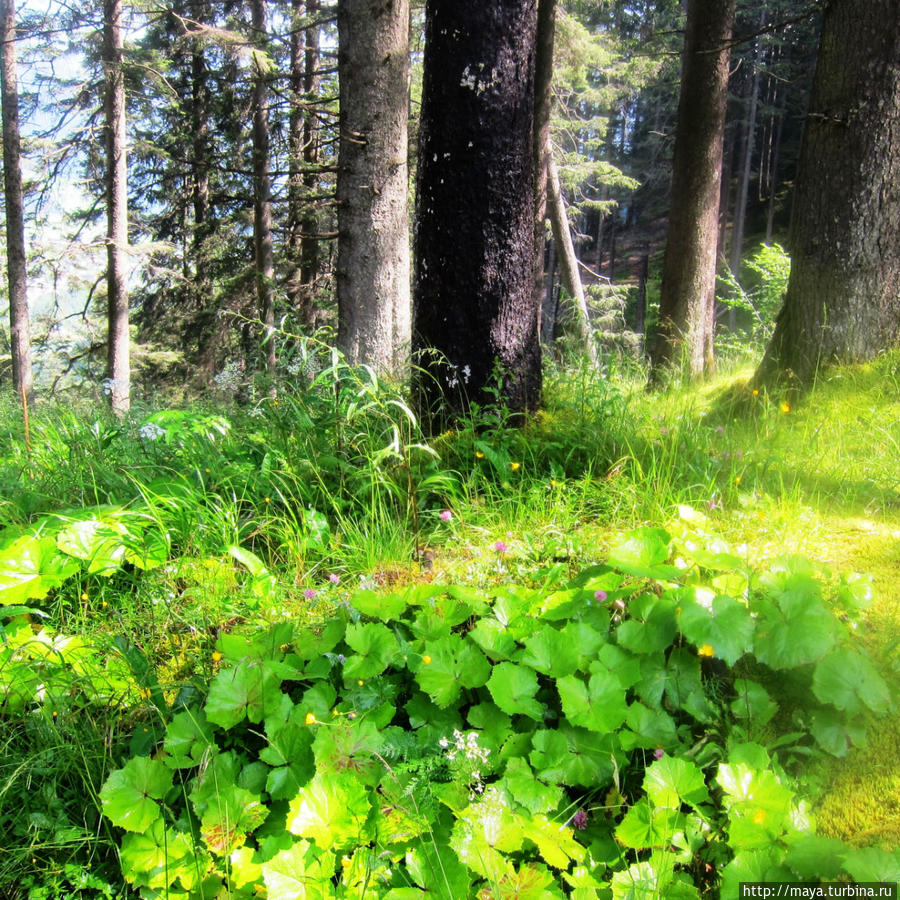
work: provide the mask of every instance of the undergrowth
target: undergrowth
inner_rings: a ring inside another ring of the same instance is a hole
[[[895,683],[897,558],[867,555],[878,590],[867,613],[855,607],[872,592],[845,543],[863,524],[880,535],[898,529],[899,357],[825,374],[809,398],[795,403],[751,391],[741,371],[707,388],[647,394],[639,384],[586,371],[549,373],[545,409],[523,428],[513,428],[491,396],[456,430],[426,439],[399,391],[312,343],[302,347],[303,364],[277,394],[245,404],[137,411],[121,423],[98,407],[38,406],[27,446],[14,407],[4,408],[0,430],[0,611],[2,615],[0,753],[0,892],[13,898],[124,897],[137,885],[146,897],[257,896],[294,896],[276,872],[306,867],[305,896],[414,896],[441,888],[446,896],[714,896],[734,873],[788,872],[810,878],[896,872],[897,859],[818,842],[802,801],[828,787],[827,754],[855,754],[868,716],[890,712],[883,685]],[[832,624],[816,633],[816,651],[787,665],[777,655],[776,620],[796,644],[794,615]],[[728,785],[740,765],[780,797],[760,823]],[[717,612],[710,620],[754,622],[744,640],[683,622],[685,603]],[[133,776],[146,779],[125,832],[111,790]],[[490,753],[477,769],[447,756],[456,731]],[[617,533],[637,527],[632,543],[653,560],[629,558]],[[844,578],[793,558],[797,553],[838,563]],[[836,862],[829,873],[800,861],[827,853]],[[672,685],[682,662],[698,694]],[[477,830],[497,809],[497,835]],[[358,782],[328,780],[349,767]],[[856,685],[838,676],[850,667],[862,680]],[[584,753],[593,774],[571,768]]]

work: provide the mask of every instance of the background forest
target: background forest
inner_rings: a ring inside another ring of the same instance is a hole
[[[696,0],[666,2],[391,0],[106,0],[101,4],[1,0],[7,327],[0,332],[0,894],[13,900],[328,898],[735,898],[741,882],[900,882],[900,658],[900,374],[899,337],[900,1]]]

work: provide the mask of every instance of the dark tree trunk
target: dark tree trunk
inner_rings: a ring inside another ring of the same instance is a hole
[[[274,259],[270,189],[268,103],[265,68],[256,58],[254,62],[253,113],[252,133],[253,137],[254,244],[257,304],[262,326],[261,348],[266,372],[270,379],[274,379],[277,364],[274,328],[275,321],[274,304]],[[251,13],[254,45],[264,51],[267,44],[267,0],[251,0]],[[273,381],[269,391],[275,390]]]
[[[639,263],[638,278],[638,288],[634,320],[634,330],[641,338],[643,343],[646,325],[646,310],[647,284],[649,273],[649,254],[645,252],[642,255]]]
[[[352,364],[365,363],[380,371],[393,371],[401,365],[410,340],[410,264],[408,208],[408,90],[409,0],[338,0],[340,102],[340,143],[338,173],[338,245],[337,288],[339,321],[338,344]]]
[[[692,377],[699,377],[713,370],[714,305],[722,149],[727,90],[729,46],[735,12],[735,0],[689,0],[688,4],[668,230],[664,260],[660,304],[660,327],[651,357],[656,377],[664,367],[681,362]]]
[[[555,31],[556,0],[538,0],[535,75],[535,107],[532,151],[534,164],[535,214],[534,243],[535,273],[535,295],[537,304],[542,304],[544,293],[544,269],[545,259],[547,206],[548,159],[551,151],[550,138],[550,120],[552,101],[553,52]]]
[[[316,107],[319,79],[319,25],[316,20],[319,12],[319,0],[292,0],[293,19],[290,46],[290,71],[291,105],[289,124],[288,224],[287,251],[289,270],[285,286],[289,301],[304,325],[310,329],[315,328],[316,316],[314,297],[319,264],[318,223],[314,204],[310,198],[316,186],[318,158],[318,123]]]
[[[130,363],[129,300],[127,286],[128,231],[127,184],[126,115],[123,67],[122,0],[104,0],[104,26],[103,59],[105,70],[105,99],[107,226],[108,359],[107,374],[111,407],[117,415],[124,415],[130,407]]]
[[[900,342],[900,247],[896,235],[900,216],[900,0],[871,0],[864,4],[848,0],[834,0],[825,7],[818,61],[806,120],[794,200],[790,244],[792,267],[786,299],[756,380],[768,383],[785,380],[803,389],[812,383],[821,364],[867,360]]]
[[[2,129],[6,227],[6,235],[13,387],[18,398],[27,405],[33,401],[33,377],[31,353],[29,310],[27,300],[27,269],[24,230],[24,204],[21,171],[17,75],[15,12],[14,0],[0,0],[0,34],[2,38],[2,62],[0,66],[2,81]]]
[[[469,399],[480,401],[499,366],[503,400],[517,414],[537,408],[541,385],[540,343],[538,337],[539,306],[534,291],[534,224],[533,155],[534,82],[537,0],[504,0],[494,3],[452,0],[429,0],[426,6],[426,42],[418,172],[414,344],[416,361],[425,371],[418,379],[418,403],[424,418],[438,413],[439,402],[450,415],[467,410]]]

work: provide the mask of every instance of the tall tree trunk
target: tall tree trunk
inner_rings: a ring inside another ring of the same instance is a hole
[[[539,308],[534,291],[534,226],[533,153],[535,48],[537,0],[505,0],[501,4],[429,0],[426,4],[426,41],[420,135],[417,198],[414,349],[416,362],[422,367],[417,383],[417,399],[423,419],[437,412],[452,414],[466,410],[470,399],[482,402],[482,389],[490,386],[499,370],[502,397],[513,413],[536,409],[541,383],[540,345],[538,337]]]
[[[265,67],[260,58],[256,56],[254,64],[253,107],[253,179],[254,201],[254,239],[257,303],[263,330],[261,344],[266,373],[272,381],[269,390],[273,392],[276,363],[274,296],[274,261],[269,166],[269,141],[267,75]],[[263,52],[267,46],[267,0],[251,0],[251,13],[254,45]]]
[[[579,269],[579,264],[572,239],[558,171],[552,151],[548,146],[547,159],[548,182],[547,189],[547,203],[554,241],[559,251],[559,265],[563,286],[573,299],[576,314],[575,318],[580,338],[592,363],[596,365],[598,361],[596,342],[591,326],[590,317]]]
[[[107,283],[108,305],[108,351],[107,374],[111,407],[117,415],[124,415],[130,407],[130,361],[129,300],[127,287],[128,231],[126,115],[123,65],[122,0],[104,0],[104,25],[103,58],[105,70],[105,102],[107,206]]]
[[[291,108],[289,118],[288,236],[287,251],[290,269],[286,282],[286,289],[291,306],[296,310],[301,322],[308,328],[313,328],[316,320],[314,301],[315,286],[319,265],[318,221],[314,204],[310,197],[316,187],[318,158],[318,122],[316,104],[319,81],[319,0],[292,0],[292,25],[290,51]]]
[[[778,174],[780,167],[781,149],[784,125],[786,117],[786,102],[787,92],[782,90],[781,100],[777,112],[777,123],[774,134],[772,156],[770,167],[770,183],[768,201],[765,244],[770,244],[773,236],[778,182]]]
[[[552,104],[552,83],[555,30],[556,0],[538,0],[535,72],[535,102],[533,139],[532,148],[534,169],[535,212],[534,235],[534,286],[536,302],[541,310],[544,296],[544,267],[545,263],[548,176],[548,165],[550,150],[550,120]]]
[[[849,0],[834,0],[825,7],[818,61],[805,126],[794,199],[790,243],[792,268],[786,296],[771,343],[757,373],[757,382],[786,381],[801,388],[811,385],[821,364],[867,360],[900,342],[900,246],[897,239],[897,224],[900,220],[900,0],[869,0],[865,5]]]
[[[738,171],[739,181],[733,223],[730,259],[730,268],[735,279],[739,282],[749,190],[752,161],[754,151],[760,79],[760,38],[757,38],[752,56],[753,71],[750,86],[750,104]],[[765,24],[766,9],[763,3],[758,27],[761,31]],[[732,318],[731,327],[733,331],[735,323]]]
[[[660,327],[651,357],[655,378],[667,366],[682,360],[691,377],[700,377],[713,369],[714,304],[717,251],[717,233],[724,124],[727,95],[729,44],[734,20],[735,0],[688,0],[672,183],[668,233],[664,258],[660,305]]]
[[[197,362],[208,377],[212,377],[215,368],[216,330],[209,302],[211,288],[208,267],[209,242],[212,235],[210,219],[210,179],[211,157],[209,120],[211,99],[210,90],[210,75],[202,41],[195,38],[191,47],[191,101],[190,110],[192,131],[190,180],[193,227],[190,231],[189,253],[192,264],[190,296],[191,300],[190,319],[188,334],[197,344]],[[211,17],[208,0],[191,0],[189,8],[194,22],[209,26]]]
[[[338,168],[338,241],[337,286],[339,323],[338,344],[351,364],[366,363],[383,372],[398,369],[410,342],[410,261],[408,207],[408,88],[409,0],[338,0],[340,107],[340,142]]]
[[[27,300],[27,270],[24,231],[24,203],[21,173],[17,75],[15,12],[14,0],[0,0],[0,33],[2,37],[2,60],[0,64],[0,76],[2,80],[2,128],[7,257],[13,387],[18,398],[28,405],[33,401],[33,377],[31,351],[29,310]]]

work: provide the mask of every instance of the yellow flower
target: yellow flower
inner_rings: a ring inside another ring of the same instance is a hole
[[[214,651],[212,654],[212,659],[215,663],[219,661],[223,658],[223,654],[219,651]]]
[[[753,822],[758,825],[762,825],[766,818],[766,810],[760,809],[754,814],[753,818]]]
[[[423,655],[422,660],[425,665],[430,665],[432,661],[432,657],[429,655]]]
[[[102,607],[105,608],[108,606],[108,602],[104,600],[101,604]]]
[[[484,457],[484,453],[476,450],[475,453],[476,458],[480,459]]]
[[[760,392],[759,393],[759,389],[755,388],[752,391],[752,395],[754,396],[758,396]]]
[[[357,682],[360,687],[364,685],[364,680],[360,679]]]
[[[780,411],[785,414],[791,413],[791,406],[787,401],[783,401],[780,405]]]
[[[343,855],[341,859],[341,866],[344,868],[348,868],[351,864],[351,860],[349,856]]]
[[[518,462],[512,462],[511,464],[511,468],[514,472],[515,471],[519,469],[521,464]]]
[[[315,714],[310,712],[306,714],[305,720],[305,724],[308,725],[316,724],[317,720]]]
[[[85,602],[86,602],[90,599],[86,591],[81,594],[81,600]]]
[[[735,477],[735,484],[740,484],[741,482],[741,476],[739,475]]]
[[[267,497],[264,498],[264,502],[268,504],[269,503],[271,502],[271,498],[267,496]]]
[[[57,718],[58,714],[58,713],[55,709],[52,713],[52,718]]]
[[[702,657],[714,657],[714,649],[711,645],[707,644],[703,644],[698,650],[698,655]]]
[[[208,467],[207,467],[204,469],[205,473],[210,473],[211,471],[212,470]]]

